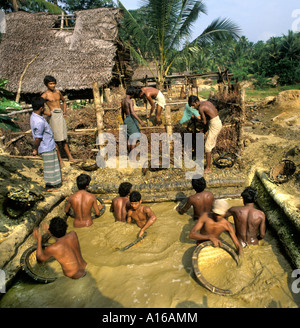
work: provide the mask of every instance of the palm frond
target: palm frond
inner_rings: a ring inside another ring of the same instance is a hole
[[[217,18],[191,43],[205,42],[220,41],[225,41],[229,40],[233,38],[236,39],[240,37],[241,29],[233,22],[230,19],[226,18],[225,19]]]

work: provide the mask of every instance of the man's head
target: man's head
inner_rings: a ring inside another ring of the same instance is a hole
[[[67,224],[62,218],[58,217],[55,217],[51,219],[49,227],[49,231],[54,237],[59,238],[63,237],[66,233],[68,225]]]
[[[89,186],[91,179],[91,177],[89,175],[85,174],[80,174],[77,178],[77,186],[79,190],[83,190],[87,188]]]
[[[192,181],[192,185],[194,190],[198,193],[199,193],[205,190],[206,186],[206,179],[205,181],[204,177],[202,177],[200,178],[194,179],[193,177]]]
[[[130,203],[133,209],[136,210],[138,209],[141,203],[141,194],[137,191],[132,191],[130,194]]]
[[[251,187],[247,187],[242,193],[241,195],[243,199],[244,204],[253,203],[256,201],[258,195],[256,189],[255,189]]]
[[[200,102],[199,98],[197,96],[191,95],[188,100],[188,103],[190,107],[195,107],[193,108],[197,107]]]
[[[37,97],[32,98],[31,102],[33,111],[35,112],[41,109],[41,108],[43,109],[42,112],[44,111],[44,107],[45,99],[39,96]]]
[[[227,212],[228,208],[229,210],[229,205],[227,201],[222,199],[217,199],[219,200],[215,200],[213,205],[212,212],[216,214],[218,216],[224,216]]]
[[[44,83],[49,89],[54,90],[57,82],[55,78],[53,76],[47,75],[46,75],[44,79]]]
[[[118,192],[121,197],[125,197],[129,195],[131,191],[132,187],[132,184],[128,182],[122,182],[119,187]]]
[[[138,98],[140,94],[141,90],[141,89],[136,87],[130,86],[126,89],[126,95],[128,95],[134,98]]]

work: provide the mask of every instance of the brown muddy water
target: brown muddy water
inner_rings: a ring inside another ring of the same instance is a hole
[[[75,230],[79,238],[83,256],[88,264],[87,269],[88,273],[83,279],[75,280],[67,278],[60,272],[58,280],[49,284],[36,283],[24,274],[20,278],[7,292],[0,301],[0,307],[29,308],[33,307],[42,308],[159,308],[228,308],[299,307],[300,303],[299,295],[293,293],[291,287],[293,282],[292,269],[285,255],[281,253],[275,237],[268,231],[266,236],[259,246],[249,246],[244,249],[244,258],[239,268],[232,259],[221,254],[223,250],[218,249],[219,255],[215,256],[216,250],[208,249],[201,255],[200,268],[206,279],[220,288],[230,288],[235,295],[223,296],[213,294],[198,283],[192,265],[192,256],[196,243],[188,238],[188,234],[195,222],[191,218],[192,210],[181,216],[174,209],[175,203],[165,203],[149,204],[157,216],[157,221],[148,230],[148,234],[142,242],[124,252],[118,250],[136,239],[139,230],[137,226],[114,221],[113,217],[108,208],[103,216],[95,220],[93,226],[86,228],[73,228],[72,219],[68,218],[69,230]],[[234,247],[228,234],[222,234],[221,239]],[[241,204],[241,200],[229,200],[231,206]]]

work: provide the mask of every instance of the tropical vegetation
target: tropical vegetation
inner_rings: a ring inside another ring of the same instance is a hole
[[[292,85],[300,82],[300,33],[290,31],[285,35],[274,37],[265,42],[261,41],[254,43],[249,41],[245,36],[241,36],[241,29],[228,18],[217,18],[192,41],[191,34],[193,27],[193,23],[208,12],[204,0],[141,0],[141,7],[136,10],[127,10],[121,1],[105,0],[2,0],[0,6],[5,12],[20,10],[31,12],[43,11],[57,14],[63,11],[70,13],[79,10],[101,7],[121,7],[125,15],[120,28],[120,37],[130,50],[133,59],[151,69],[150,63],[155,63],[156,69],[152,71],[153,76],[157,78],[157,83],[163,83],[165,76],[173,72],[179,72],[202,73],[228,69],[239,81],[253,78],[257,87],[262,88],[268,85],[269,79],[277,75],[279,85]]]
[[[15,131],[19,130],[19,128],[14,122],[15,118],[12,117],[7,115],[9,113],[8,108],[12,108],[18,110],[22,108],[20,104],[10,99],[13,95],[13,93],[5,89],[5,86],[8,82],[9,81],[1,77],[0,82],[0,128],[2,128],[6,130],[10,129]]]

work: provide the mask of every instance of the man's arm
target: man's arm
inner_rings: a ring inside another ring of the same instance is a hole
[[[130,112],[133,117],[136,118],[141,125],[141,126],[145,126],[145,124],[137,115],[134,110],[133,106],[133,102],[131,100],[130,105]]]
[[[38,149],[40,144],[42,140],[41,138],[35,138],[34,143],[34,148],[32,153],[34,156],[38,154]]]
[[[68,197],[67,200],[67,202],[65,206],[65,213],[68,213],[71,207],[70,197]]]
[[[265,214],[263,213],[262,213],[262,220],[260,226],[260,237],[262,240],[265,236],[266,228],[265,218]]]
[[[127,223],[131,223],[132,219],[132,210],[128,210],[127,217]]]
[[[62,92],[58,91],[60,95],[60,99],[63,103],[63,114],[65,115],[67,111],[67,104],[65,99],[61,93]]]
[[[100,215],[100,211],[103,207],[102,203],[101,205],[100,203],[98,206],[97,199],[98,198],[94,197],[93,204],[93,206],[96,216],[99,216]]]
[[[43,252],[42,245],[42,236],[41,232],[39,228],[35,228],[33,232],[33,235],[36,240],[37,240],[37,244],[36,257],[38,261],[43,262],[47,261],[48,260],[53,256],[47,247]]]
[[[155,104],[152,98],[152,97],[147,94],[145,94],[146,99],[148,100],[151,106],[150,113],[149,117],[146,118],[149,118],[151,116],[154,111],[155,107]]]
[[[138,237],[140,237],[144,234],[145,230],[155,222],[157,218],[156,217],[154,213],[151,209],[150,207],[145,207],[144,210],[144,212],[148,218],[146,224],[141,229],[139,234]]]
[[[191,230],[189,234],[189,238],[198,241],[202,241],[211,240],[214,244],[214,246],[218,246],[220,241],[216,238],[210,237],[210,235],[205,235],[200,233],[201,230],[205,222],[205,219],[202,217],[200,217],[198,221]]]
[[[204,124],[205,126],[207,123],[207,122],[205,114],[202,108],[200,106],[199,111],[200,109],[200,114]]]
[[[231,224],[227,221],[227,228],[228,226],[227,231],[229,232],[230,236],[234,243],[237,249],[240,256],[243,256],[243,248],[236,236],[236,235],[233,228]]]
[[[178,213],[182,215],[183,214],[187,212],[188,210],[192,205],[190,197],[189,197],[187,201],[183,207],[181,208],[179,208],[180,204],[176,207],[176,209],[178,212]]]
[[[110,208],[110,212],[112,212],[113,214],[114,210],[114,200],[113,198]]]

